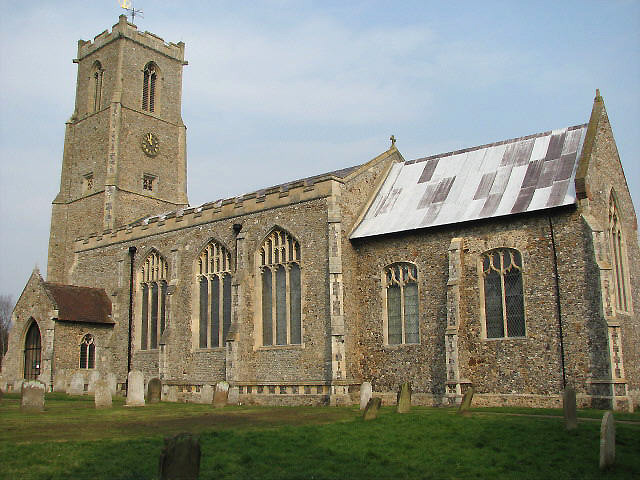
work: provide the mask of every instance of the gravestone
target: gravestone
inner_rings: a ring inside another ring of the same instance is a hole
[[[54,378],[53,391],[56,392],[67,392],[67,388],[68,378],[66,372],[62,369],[56,373]]]
[[[45,401],[44,396],[46,387],[44,383],[36,380],[32,381],[27,381],[22,384],[21,393],[21,410],[31,412],[43,412]]]
[[[166,437],[164,440],[164,447],[160,457],[159,468],[159,476],[160,480],[197,480],[199,476],[201,453],[199,438],[189,433],[182,433],[172,437]]]
[[[227,404],[232,405],[238,405],[239,403],[239,388],[237,387],[230,387],[229,392],[227,400]]]
[[[89,373],[88,387],[87,391],[90,393],[94,392],[95,384],[96,381],[101,377],[100,373],[96,370],[94,370]]]
[[[601,471],[614,465],[615,457],[615,421],[611,411],[607,411],[603,416],[600,433],[600,460],[599,464]]]
[[[372,396],[372,386],[370,382],[363,382],[360,388],[360,410],[365,409],[368,403]]]
[[[149,382],[147,388],[147,401],[150,403],[156,403],[160,402],[162,386],[161,382],[159,378],[152,378]]]
[[[405,381],[401,386],[398,392],[397,397],[397,413],[408,413],[411,408],[411,396],[412,392],[410,383]]]
[[[228,397],[229,385],[227,381],[221,381],[216,384],[216,389],[214,394],[213,403],[214,407],[218,408],[223,407],[227,404]]]
[[[214,393],[214,389],[213,386],[209,385],[203,385],[201,389],[199,401],[199,403],[206,404],[211,404],[213,400]]]
[[[145,406],[144,391],[144,377],[142,372],[135,370],[131,370],[128,375],[128,387],[126,405],[129,406]]]
[[[117,376],[113,373],[109,373],[106,375],[106,379],[110,389],[111,395],[114,396],[117,394]]]
[[[2,401],[4,393],[2,389],[0,389],[0,404]]]
[[[72,375],[69,386],[67,390],[68,395],[84,395],[84,376],[82,372],[77,372]]]
[[[110,386],[108,380],[102,377],[94,382],[94,396],[95,408],[99,409],[104,408],[112,408],[112,394]]]
[[[462,401],[458,409],[457,414],[467,416],[471,415],[470,409],[474,393],[474,388],[470,386],[463,396]]]
[[[169,402],[178,402],[177,389],[175,386],[172,386],[168,388],[168,389],[165,396],[165,400]]]
[[[365,421],[376,419],[381,405],[381,398],[370,398],[364,410],[363,417]]]
[[[566,387],[563,393],[563,406],[565,425],[566,430],[572,430],[577,428],[577,414],[576,395],[574,387]]]
[[[21,388],[24,381],[23,379],[18,379],[13,382],[13,390],[14,392],[18,392],[21,391]]]

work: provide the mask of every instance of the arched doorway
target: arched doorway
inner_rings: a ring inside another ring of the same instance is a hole
[[[40,373],[41,361],[41,340],[40,331],[36,322],[32,321],[27,333],[25,341],[24,358],[24,378],[27,380],[36,380]]]

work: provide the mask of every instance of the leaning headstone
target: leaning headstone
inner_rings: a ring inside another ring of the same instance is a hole
[[[95,408],[99,409],[104,408],[112,408],[112,395],[110,386],[108,380],[102,377],[94,382],[94,396]]]
[[[53,392],[62,392],[66,393],[67,389],[67,384],[68,380],[66,372],[63,370],[56,372],[54,379],[53,388]]]
[[[182,433],[172,437],[166,437],[164,440],[164,447],[160,457],[159,468],[159,476],[160,480],[197,480],[199,475],[201,452],[199,440],[198,438],[189,433]]]
[[[101,376],[99,372],[100,371],[94,370],[90,373],[88,383],[88,387],[87,391],[90,393],[94,392],[95,384],[97,380],[101,377]]]
[[[381,398],[370,398],[364,410],[363,417],[365,421],[376,419],[381,405]]]
[[[239,388],[237,387],[230,387],[227,400],[227,404],[232,405],[238,405],[239,403]]]
[[[21,395],[21,411],[39,412],[43,411],[45,402],[44,396],[46,387],[45,384],[36,380],[34,381],[27,381],[22,384]]]
[[[162,384],[159,378],[152,378],[149,382],[147,388],[147,401],[150,403],[157,403],[160,401],[161,397]]]
[[[214,394],[213,403],[214,407],[218,408],[223,407],[227,404],[228,397],[229,385],[227,381],[221,381],[216,384],[216,389]]]
[[[458,409],[457,414],[467,416],[471,415],[470,409],[474,393],[474,388],[470,386],[463,396],[462,401]]]
[[[363,382],[360,388],[360,410],[365,409],[368,403],[372,396],[372,386],[370,382]]]
[[[566,387],[563,393],[563,406],[565,425],[566,430],[572,430],[577,428],[577,416],[576,393],[574,387]]]
[[[142,372],[135,370],[131,370],[128,375],[128,387],[126,405],[129,406],[145,406],[144,391],[144,377]]]
[[[405,381],[401,386],[398,392],[397,397],[397,413],[408,413],[411,408],[411,396],[412,392],[410,383]]]
[[[600,433],[600,459],[599,464],[601,471],[614,465],[615,457],[615,421],[611,411],[607,411],[603,416]]]
[[[84,376],[82,372],[77,372],[72,375],[70,383],[66,393],[69,395],[84,395]]]
[[[107,382],[110,388],[111,394],[114,397],[117,393],[117,376],[113,373],[108,373],[106,377]]]
[[[198,403],[207,404],[211,404],[213,400],[214,393],[214,389],[213,386],[209,385],[202,385],[200,393],[200,397]]]

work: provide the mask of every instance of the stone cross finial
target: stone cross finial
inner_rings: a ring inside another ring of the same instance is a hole
[[[396,142],[396,139],[394,135],[391,135],[390,139],[391,141],[391,147],[394,147]]]

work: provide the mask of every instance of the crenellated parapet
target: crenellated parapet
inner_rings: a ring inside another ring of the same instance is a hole
[[[116,243],[124,242],[181,229],[213,222],[317,199],[333,195],[340,184],[344,183],[344,179],[329,174],[323,176],[272,187],[236,197],[209,202],[197,207],[190,207],[144,218],[134,223],[111,230],[91,234],[86,237],[80,237],[75,240],[74,251],[84,251]]]
[[[169,57],[181,61],[185,66],[184,56],[185,44],[179,41],[177,44],[165,42],[162,38],[148,31],[142,32],[138,31],[136,25],[129,23],[125,15],[120,15],[118,23],[113,26],[111,32],[106,30],[94,37],[93,41],[78,40],[78,51],[76,63],[87,56],[119,38],[125,37],[139,44],[161,53]]]

